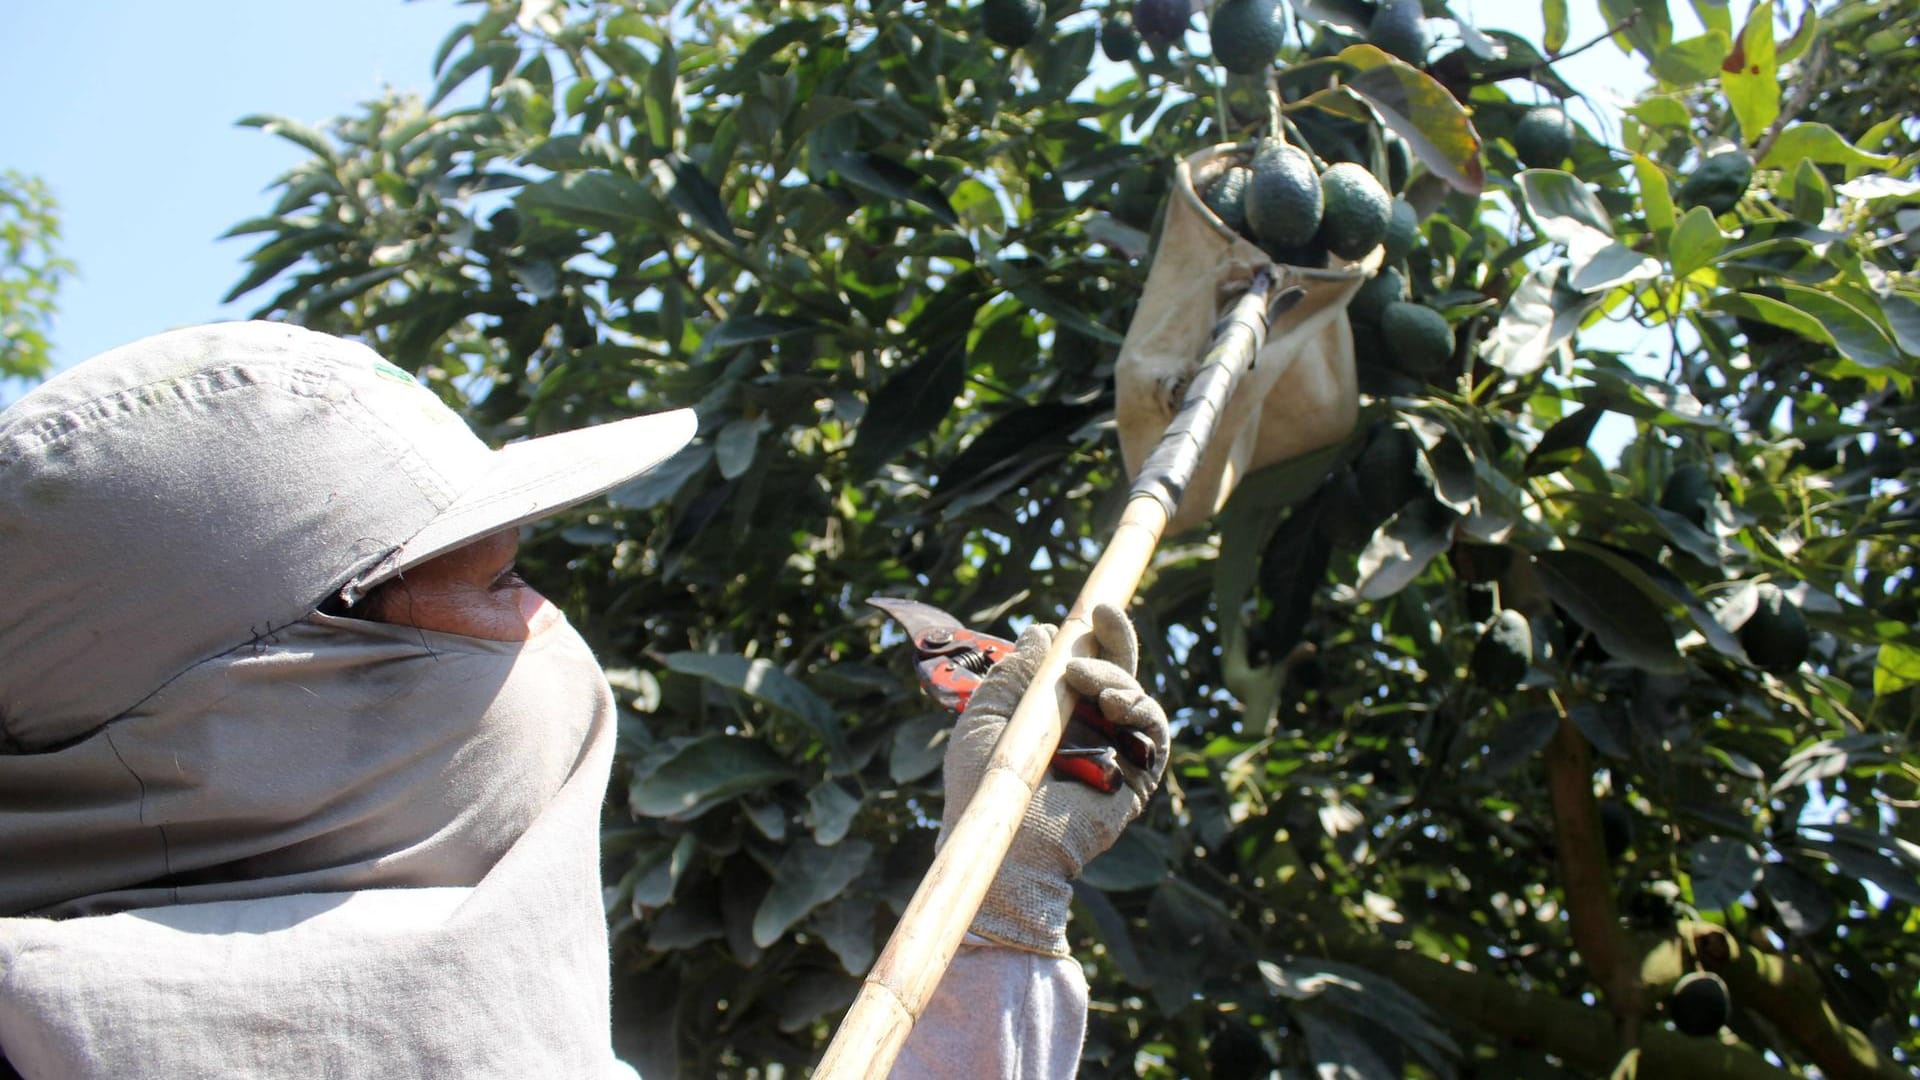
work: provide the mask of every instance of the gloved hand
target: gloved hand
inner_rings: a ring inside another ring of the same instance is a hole
[[[1065,931],[1072,894],[1070,884],[1088,861],[1109,848],[1142,809],[1159,783],[1169,752],[1168,722],[1160,706],[1147,696],[1134,676],[1138,647],[1131,621],[1117,607],[1097,605],[1090,621],[1101,658],[1075,658],[1066,665],[1065,680],[1071,691],[1096,703],[1103,715],[1117,727],[1142,729],[1157,747],[1150,770],[1139,768],[1119,756],[1124,785],[1108,795],[1078,783],[1046,777],[1033,797],[1021,825],[970,929],[1002,944],[1052,956],[1068,956]],[[944,760],[946,799],[941,828],[942,843],[975,793],[994,746],[1054,639],[1056,627],[1038,623],[1020,636],[1014,653],[997,663],[973,692],[968,707],[956,723]]]

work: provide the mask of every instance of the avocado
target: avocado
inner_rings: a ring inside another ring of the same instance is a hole
[[[1406,299],[1406,283],[1399,271],[1391,267],[1386,267],[1359,287],[1348,306],[1348,314],[1353,320],[1377,325],[1388,304]]]
[[[1302,150],[1279,139],[1268,138],[1261,141],[1252,159],[1251,178],[1246,197],[1246,216],[1253,233],[1273,254],[1276,249],[1304,248],[1315,238],[1325,208],[1318,175],[1309,156]]]
[[[1418,438],[1408,428],[1383,424],[1370,432],[1369,440],[1352,465],[1365,509],[1378,521],[1383,521],[1403,507],[1424,490],[1424,482],[1418,474]]]
[[[1575,127],[1569,116],[1559,106],[1542,106],[1530,109],[1521,116],[1512,133],[1511,140],[1519,160],[1530,168],[1558,168],[1572,152],[1575,139]]]
[[[1806,658],[1810,644],[1809,628],[1799,607],[1771,582],[1758,585],[1759,601],[1755,611],[1739,628],[1738,637],[1749,658],[1758,666],[1773,671],[1789,671],[1798,667]]]
[[[987,37],[992,41],[1010,49],[1015,49],[1025,45],[1032,40],[1040,28],[1044,15],[1044,6],[1041,0],[983,0],[980,6],[981,25]]]
[[[1252,174],[1249,168],[1235,165],[1229,168],[1209,186],[1202,196],[1203,203],[1231,230],[1237,233],[1246,233],[1245,194],[1250,183]]]
[[[1384,138],[1388,167],[1388,188],[1396,193],[1405,189],[1411,172],[1412,160],[1411,150],[1407,141],[1395,132],[1388,130]]]
[[[1715,1035],[1731,1017],[1731,994],[1722,978],[1713,972],[1693,971],[1683,976],[1675,985],[1667,1002],[1668,1014],[1679,1031],[1689,1036],[1705,1037]]]
[[[1390,227],[1391,203],[1389,195],[1372,173],[1358,164],[1337,163],[1319,176],[1324,200],[1318,239],[1332,254],[1348,260],[1360,260],[1383,241]]]
[[[1383,263],[1389,265],[1403,261],[1410,252],[1418,236],[1418,220],[1416,211],[1404,198],[1395,197],[1391,205],[1388,228],[1383,243]]]
[[[1421,0],[1385,0],[1375,11],[1369,23],[1367,37],[1369,43],[1402,60],[1417,66],[1424,63],[1428,45]]]
[[[1440,313],[1429,307],[1414,302],[1394,302],[1387,305],[1381,315],[1380,323],[1384,342],[1389,350],[1389,359],[1397,369],[1409,374],[1425,377],[1438,373],[1451,358],[1455,345],[1451,327]]]
[[[1250,74],[1264,71],[1272,66],[1284,42],[1285,10],[1280,0],[1221,0],[1210,16],[1209,33],[1214,57],[1229,73]]]
[[[1676,196],[1683,207],[1705,206],[1716,215],[1730,212],[1744,195],[1752,177],[1754,165],[1751,157],[1742,150],[1726,150],[1707,158],[1682,184]]]
[[[1469,670],[1475,682],[1492,693],[1502,694],[1512,691],[1525,675],[1531,663],[1533,648],[1532,628],[1526,616],[1509,607],[1500,611],[1489,624],[1474,648],[1469,661]]]
[[[1099,42],[1103,53],[1108,60],[1115,62],[1124,62],[1134,59],[1137,55],[1141,40],[1130,15],[1124,11],[1113,11],[1102,25],[1099,34]]]
[[[1674,469],[1662,491],[1658,504],[1660,508],[1684,517],[1698,527],[1705,529],[1712,511],[1715,497],[1715,487],[1712,472],[1705,464],[1697,462],[1684,462]]]
[[[1151,47],[1161,51],[1182,37],[1190,25],[1191,11],[1189,0],[1138,0],[1133,10],[1133,22],[1136,29]]]

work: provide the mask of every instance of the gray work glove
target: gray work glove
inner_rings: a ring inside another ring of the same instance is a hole
[[[1137,817],[1158,785],[1168,757],[1168,723],[1160,706],[1145,694],[1134,675],[1138,650],[1133,627],[1124,613],[1111,605],[1098,605],[1090,620],[1101,659],[1077,658],[1069,661],[1064,678],[1071,691],[1096,703],[1104,716],[1118,727],[1143,730],[1157,747],[1151,769],[1138,768],[1120,756],[1123,785],[1109,795],[1078,783],[1045,777],[1030,803],[1024,819],[970,929],[981,936],[1009,946],[1052,956],[1068,956],[1065,930],[1072,894],[1070,884],[1087,862],[1111,846],[1127,824]],[[1056,627],[1039,623],[1020,635],[1015,651],[995,665],[973,693],[952,734],[943,765],[946,796],[941,829],[942,843],[973,797],[997,741],[1052,642]]]

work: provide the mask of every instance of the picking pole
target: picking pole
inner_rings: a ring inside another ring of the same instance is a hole
[[[1062,678],[1069,658],[1094,654],[1089,613],[1099,603],[1126,607],[1145,573],[1160,538],[1214,433],[1235,385],[1252,366],[1266,337],[1270,319],[1303,295],[1297,288],[1274,293],[1274,269],[1261,269],[1216,328],[1205,359],[1189,385],[1183,404],[1138,473],[1122,517],[998,742],[974,796],[939,851],[813,1074],[816,1080],[885,1078],[956,952],[1006,854],[1061,737],[1074,701]]]

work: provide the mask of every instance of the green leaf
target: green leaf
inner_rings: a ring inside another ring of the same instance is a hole
[[[1535,555],[1534,564],[1549,597],[1598,639],[1600,644],[1613,656],[1650,672],[1676,675],[1686,670],[1664,617],[1644,593],[1597,556],[1573,551],[1543,551]]]
[[[1902,351],[1911,356],[1920,357],[1920,299],[1911,294],[1895,292],[1880,298],[1880,307],[1887,324],[1887,328]]]
[[[1760,163],[1761,167],[1783,168],[1797,161],[1808,161],[1825,164],[1882,169],[1892,168],[1899,160],[1894,156],[1869,153],[1854,146],[1830,126],[1815,122],[1796,122],[1785,127]]]
[[[669,203],[692,223],[730,244],[737,244],[733,226],[719,192],[696,164],[683,155],[671,154],[664,158],[657,158],[649,162],[649,168],[659,188]]]
[[[1584,239],[1569,249],[1569,270],[1564,280],[1567,286],[1583,294],[1599,293],[1635,281],[1649,280],[1659,276],[1661,269],[1659,261],[1651,256],[1645,255],[1618,241],[1595,245]]]
[[[1788,303],[1818,320],[1843,356],[1865,368],[1896,367],[1901,363],[1901,354],[1883,329],[1867,314],[1831,293],[1783,281],[1779,287]]]
[[[1847,198],[1866,201],[1885,199],[1908,199],[1920,193],[1920,181],[1900,179],[1882,174],[1872,174],[1851,179],[1836,186],[1836,193]]]
[[[1406,587],[1440,554],[1452,545],[1451,527],[1457,516],[1435,500],[1423,497],[1407,505],[1378,531],[1359,556],[1355,591],[1362,600],[1378,600],[1394,595]]]
[[[1836,905],[1832,893],[1808,875],[1790,865],[1782,863],[1769,863],[1764,866],[1761,885],[1784,927],[1792,934],[1806,936],[1818,934],[1831,923],[1836,913]]]
[[[824,32],[823,23],[808,19],[788,19],[775,25],[729,61],[720,77],[715,82],[715,89],[727,93],[742,93],[754,87],[758,76],[773,66],[775,56],[788,46],[799,42],[816,43]]]
[[[861,799],[850,793],[837,781],[824,780],[809,792],[804,819],[812,831],[815,842],[822,846],[832,846],[842,841],[862,804]]]
[[[1705,207],[1695,207],[1685,213],[1670,235],[1668,247],[1674,277],[1684,278],[1699,268],[1709,265],[1722,253],[1733,238],[1721,232],[1711,210]]]
[[[1170,872],[1165,839],[1143,827],[1124,831],[1110,849],[1087,864],[1081,877],[1086,883],[1106,892],[1123,892],[1151,888],[1167,878]]]
[[[1752,8],[1737,45],[1723,64],[1722,85],[1740,128],[1743,144],[1755,145],[1779,115],[1781,94],[1775,50],[1772,0],[1764,0]]]
[[[510,42],[494,41],[480,46],[462,56],[441,77],[427,103],[428,108],[437,106],[470,78],[481,70],[491,68],[493,72],[493,85],[497,83],[519,63],[520,50]]]
[[[1633,163],[1649,230],[1662,237],[1671,230],[1675,223],[1675,206],[1667,177],[1657,164],[1642,154],[1634,154]]]
[[[1707,304],[1707,308],[1755,320],[1793,332],[1808,340],[1830,345],[1834,344],[1834,339],[1818,319],[1800,309],[1772,297],[1756,293],[1742,292],[1716,295]]]
[[[1920,649],[1894,643],[1880,645],[1875,665],[1873,680],[1874,694],[1879,697],[1894,694],[1920,683]]]
[[[679,94],[678,63],[675,47],[670,37],[660,41],[658,56],[648,71],[642,105],[649,142],[660,151],[674,148],[674,138],[681,113]]]
[[[1527,212],[1541,233],[1549,239],[1570,248],[1589,240],[1594,235],[1610,240],[1614,235],[1611,216],[1585,182],[1564,171],[1551,169],[1526,169],[1517,176]]]
[[[844,180],[872,193],[890,199],[917,204],[926,208],[940,221],[950,226],[958,226],[959,218],[943,191],[930,179],[907,166],[876,153],[866,152],[827,152],[820,155],[821,164],[835,172]]]
[[[1624,38],[1632,47],[1650,60],[1656,59],[1669,45],[1672,35],[1672,23],[1666,0],[1600,0],[1600,8],[1603,17],[1609,25],[1627,24],[1615,39]]]
[[[1687,856],[1694,906],[1707,911],[1728,911],[1762,882],[1763,868],[1758,852],[1748,843],[1724,836],[1712,836],[1694,845]]]
[[[1791,210],[1796,220],[1816,226],[1825,220],[1826,211],[1833,206],[1833,191],[1819,165],[1811,160],[1801,160],[1793,169],[1791,192]]]
[[[1489,739],[1486,753],[1481,758],[1483,772],[1489,780],[1496,780],[1525,762],[1546,747],[1558,730],[1558,717],[1549,709],[1536,709],[1517,716],[1502,725]]]
[[[1729,0],[1691,0],[1691,4],[1702,25],[1708,29],[1730,36],[1732,32],[1732,26]]]
[[[283,138],[309,151],[330,164],[337,164],[338,160],[332,145],[325,135],[313,128],[287,118],[265,114],[251,114],[236,121],[236,126],[253,127]]]
[[[1625,111],[1654,130],[1682,134],[1690,131],[1692,120],[1686,103],[1679,95],[1651,94],[1645,96]]]
[[[837,715],[829,704],[805,685],[789,676],[777,665],[768,660],[731,653],[708,653],[685,651],[667,654],[665,661],[670,670],[700,678],[744,695],[778,712],[800,720],[819,734],[829,753],[836,761],[846,762],[847,750]]]
[[[708,735],[681,746],[659,760],[642,761],[629,785],[628,802],[634,814],[683,821],[694,819],[720,803],[749,792],[759,791],[793,777],[794,770],[759,740],[729,735]]]
[[[640,511],[650,509],[673,498],[689,479],[701,472],[715,457],[713,446],[703,443],[697,443],[688,446],[664,462],[643,474],[638,478],[609,492],[607,497],[610,504],[618,508]]]
[[[818,907],[839,896],[865,870],[873,852],[872,844],[863,840],[848,841],[831,847],[824,847],[801,839],[788,847],[772,871],[772,886],[756,910],[752,923],[752,939],[757,946],[765,948],[777,941],[797,922]]]
[[[876,927],[875,906],[872,901],[850,896],[837,899],[815,910],[807,924],[839,959],[843,971],[852,976],[863,976],[872,964],[875,954],[874,940]]]
[[[1356,1080],[1382,1080],[1402,1074],[1403,1070],[1390,1067],[1380,1055],[1375,1038],[1359,1032],[1337,1019],[1303,1008],[1289,1013],[1301,1029],[1306,1046],[1306,1058],[1315,1076],[1349,1078]]]
[[[1587,444],[1595,426],[1606,413],[1604,407],[1588,407],[1579,409],[1564,417],[1545,432],[1540,441],[1528,454],[1523,465],[1523,474],[1529,476],[1546,475],[1563,469],[1588,454]]]
[[[1529,272],[1516,289],[1481,351],[1486,361],[1515,378],[1526,378],[1545,366],[1573,336],[1588,313],[1602,300],[1558,287],[1565,268],[1563,263],[1552,263]]]
[[[1822,22],[1819,11],[1813,5],[1807,5],[1802,10],[1800,25],[1790,39],[1777,49],[1777,62],[1783,65],[1793,62],[1802,55],[1819,34]],[[1808,76],[1802,72],[1803,78]]]
[[[1371,45],[1349,45],[1339,55],[1339,60],[1359,70],[1344,86],[1365,99],[1378,112],[1383,122],[1408,142],[1410,149],[1434,174],[1463,194],[1478,195],[1485,185],[1481,140],[1472,123],[1471,115],[1445,87],[1423,71],[1401,62]]]
[[[859,475],[868,475],[932,432],[947,416],[966,383],[966,354],[963,340],[929,352],[897,372],[873,394],[850,455],[849,466]]]
[[[1569,20],[1566,0],[1544,0],[1542,10],[1544,29],[1542,44],[1548,55],[1558,54],[1566,45],[1569,32]]]
[[[550,224],[582,228],[623,236],[643,227],[656,228],[671,223],[671,214],[648,186],[624,175],[598,171],[560,175],[525,187],[514,202],[518,209]]]
[[[1671,87],[1689,87],[1706,82],[1720,72],[1732,46],[1730,38],[1726,33],[1712,32],[1674,43],[1659,53],[1650,66],[1650,71],[1662,83]]]
[[[737,418],[727,423],[716,436],[714,445],[716,461],[723,479],[732,480],[746,474],[752,466],[760,437],[771,424],[763,413],[750,418]]]
[[[701,353],[723,352],[746,345],[815,333],[822,329],[822,325],[814,321],[780,314],[748,314],[728,317],[702,338]]]
[[[942,765],[947,734],[955,719],[949,713],[939,712],[927,714],[901,723],[893,731],[888,758],[888,774],[895,783],[908,783],[924,778]]]

